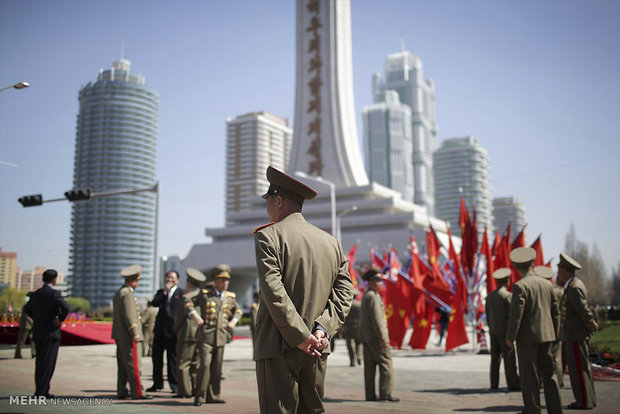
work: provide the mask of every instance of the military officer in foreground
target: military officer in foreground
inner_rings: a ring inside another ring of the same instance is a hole
[[[516,359],[514,348],[509,348],[506,344],[506,328],[508,320],[512,295],[507,288],[511,274],[511,269],[507,268],[500,268],[493,273],[492,277],[496,280],[497,286],[496,290],[487,295],[485,310],[490,333],[491,351],[490,380],[491,384],[491,389],[497,389],[499,385],[499,369],[503,358],[506,383],[509,390],[520,390],[520,380],[517,372]]]
[[[564,294],[561,302],[562,340],[565,345],[566,355],[573,394],[576,400],[567,407],[574,409],[591,409],[596,406],[596,401],[594,385],[589,358],[589,339],[592,333],[598,329],[598,325],[594,318],[587,301],[587,289],[581,280],[575,276],[575,271],[581,269],[581,265],[566,253],[561,253],[558,268],[558,282],[564,286]]]
[[[366,401],[376,401],[375,382],[376,367],[379,367],[379,400],[396,402],[400,399],[392,397],[392,365],[389,336],[383,301],[379,293],[383,286],[380,269],[372,268],[363,275],[363,279],[368,282],[368,288],[362,300],[361,307],[360,330],[363,344],[364,364],[365,393]]]
[[[559,327],[559,319],[557,302],[551,285],[545,280],[535,275],[532,270],[532,264],[536,257],[536,253],[534,249],[527,247],[521,247],[513,250],[510,254],[510,259],[513,265],[522,277],[513,287],[510,311],[506,332],[506,344],[512,349],[516,339],[521,383],[522,396],[526,414],[541,413],[540,392],[540,383],[543,383],[547,412],[552,413],[561,413],[562,409],[557,379],[554,370],[554,359],[553,350]]]
[[[260,409],[261,413],[325,412],[322,401],[330,340],[342,326],[350,308],[353,295],[353,285],[348,272],[348,263],[340,245],[334,237],[307,222],[301,213],[303,202],[316,196],[316,191],[291,177],[269,166],[266,175],[270,185],[267,193],[263,195],[269,217],[273,223],[255,229],[255,246],[260,292],[260,301],[257,317],[255,341],[255,357]]]
[[[138,285],[142,269],[141,265],[135,265],[124,268],[121,272],[121,276],[125,279],[125,283],[116,293],[113,300],[113,314],[112,337],[116,341],[117,349],[116,355],[117,361],[117,399],[125,399],[131,397],[131,399],[151,399],[152,397],[145,394],[140,380],[141,360],[141,347],[143,342],[139,303],[134,295],[134,291]],[[130,391],[125,387],[129,381]]]
[[[173,329],[177,336],[177,364],[178,388],[176,397],[181,398],[189,398],[195,394],[194,387],[198,363],[196,336],[198,326],[196,320],[192,317],[188,316],[184,306],[178,306],[175,310]],[[200,295],[200,288],[206,281],[206,276],[196,269],[188,268],[186,271],[187,280],[186,291],[188,292],[184,297]],[[198,307],[196,312],[200,313]]]
[[[199,356],[199,367],[194,405],[199,406],[203,403],[226,403],[220,396],[221,365],[223,360],[224,347],[227,341],[227,333],[232,331],[241,316],[241,310],[235,299],[235,293],[226,291],[230,276],[230,266],[224,264],[215,267],[208,271],[206,277],[213,281],[213,287],[201,290],[200,294],[186,295],[186,309],[189,315],[196,320],[198,327],[196,337]],[[195,309],[200,306],[200,310]]]

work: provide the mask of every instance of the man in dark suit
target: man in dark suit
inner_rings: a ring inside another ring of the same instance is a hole
[[[44,285],[32,294],[24,309],[26,314],[33,318],[33,336],[36,347],[35,374],[35,396],[44,396],[50,398],[55,398],[49,392],[51,379],[54,373],[61,336],[60,327],[69,312],[69,307],[66,301],[62,298],[61,293],[53,288],[56,284],[57,272],[52,269],[47,269],[43,274]]]
[[[166,275],[164,288],[158,291],[152,301],[152,306],[160,308],[155,323],[152,350],[153,372],[153,386],[146,390],[150,392],[163,389],[163,355],[165,349],[167,360],[167,370],[168,382],[172,392],[176,394],[178,390],[177,381],[177,366],[176,357],[177,337],[173,328],[175,311],[178,304],[182,304],[184,291],[178,287],[179,277],[178,272],[171,270]]]

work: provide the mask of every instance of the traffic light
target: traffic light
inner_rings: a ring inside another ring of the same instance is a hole
[[[89,189],[81,189],[79,190],[70,190],[64,193],[65,196],[68,200],[74,202],[72,201],[89,200],[91,197],[91,190]]]
[[[30,195],[21,197],[17,200],[21,203],[23,207],[38,206],[43,204],[42,194],[37,194],[35,195]]]

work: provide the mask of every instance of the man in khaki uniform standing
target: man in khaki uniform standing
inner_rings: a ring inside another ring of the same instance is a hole
[[[565,345],[566,355],[573,394],[576,400],[567,407],[581,409],[591,409],[596,406],[595,390],[589,358],[589,339],[592,333],[597,330],[598,326],[588,305],[587,298],[587,290],[582,281],[575,276],[575,271],[581,269],[581,265],[566,253],[561,253],[558,268],[558,282],[564,286],[564,294],[561,302],[562,340]]]
[[[177,306],[175,310],[173,329],[177,336],[177,371],[178,383],[177,398],[188,398],[195,394],[194,387],[198,362],[196,336],[198,326],[196,320],[188,316],[184,306]],[[186,270],[187,282],[186,289],[187,295],[195,296],[200,294],[200,288],[206,280],[206,276],[196,269],[189,268]]]
[[[301,213],[303,202],[316,196],[316,191],[291,177],[269,166],[266,174],[270,187],[264,197],[269,218],[274,223],[255,229],[255,245],[260,291],[260,301],[257,318],[255,341],[255,357],[260,409],[261,413],[325,412],[322,401],[329,346],[329,342],[342,326],[350,308],[353,294],[353,285],[348,272],[348,263],[340,245],[334,237],[306,221]]]
[[[142,329],[139,304],[133,292],[138,285],[142,269],[141,265],[134,265],[124,268],[121,272],[121,276],[125,279],[125,283],[116,293],[113,300],[113,314],[112,337],[116,341],[117,349],[116,355],[117,361],[117,399],[125,399],[131,397],[131,399],[151,399],[152,397],[145,394],[140,380],[141,362]],[[129,381],[130,393],[125,387]]]
[[[491,347],[491,358],[490,373],[491,389],[497,389],[499,385],[499,369],[503,358],[506,383],[509,390],[520,390],[520,380],[517,372],[516,359],[514,348],[509,348],[506,344],[506,330],[509,314],[512,295],[507,288],[511,274],[511,269],[507,268],[499,268],[491,275],[497,281],[497,289],[487,295],[485,306],[487,321],[489,327]]]
[[[153,333],[158,309],[152,306],[150,299],[147,303],[147,307],[144,311],[142,315],[143,338],[144,338],[142,349],[142,356],[151,356],[152,354]]]
[[[362,300],[361,307],[360,331],[363,344],[364,364],[365,392],[366,401],[376,401],[375,382],[376,367],[379,366],[379,400],[398,402],[400,399],[392,397],[392,364],[390,348],[390,343],[383,301],[379,293],[383,286],[380,269],[372,268],[363,275],[363,279],[368,282],[368,288]]]
[[[361,366],[362,350],[362,344],[359,327],[361,315],[361,301],[359,298],[360,292],[356,289],[354,292],[354,298],[352,302],[350,313],[345,320],[344,327],[344,331],[351,367],[355,366],[356,361]]]
[[[521,247],[513,250],[510,254],[510,259],[516,269],[522,277],[513,287],[510,311],[506,334],[506,344],[512,349],[516,339],[521,381],[522,395],[526,414],[541,413],[540,394],[540,386],[541,380],[544,388],[546,405],[548,413],[561,413],[562,409],[557,379],[554,370],[554,355],[553,350],[559,327],[559,319],[557,302],[551,285],[545,280],[535,275],[532,271],[532,264],[536,256],[535,250],[528,247]]]
[[[194,405],[199,406],[203,403],[226,403],[220,396],[221,366],[223,359],[224,347],[227,341],[227,334],[232,331],[241,316],[241,310],[235,299],[235,293],[226,291],[230,275],[230,266],[223,264],[215,267],[207,272],[206,277],[213,281],[213,287],[205,290],[194,296],[186,294],[186,312],[196,320],[198,327],[196,337],[199,356],[199,367]],[[197,307],[201,307],[198,312]]]

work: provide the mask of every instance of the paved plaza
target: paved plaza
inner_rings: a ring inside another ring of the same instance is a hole
[[[13,359],[14,346],[3,345],[0,349],[0,412],[23,413],[161,413],[178,412],[211,413],[258,413],[257,389],[252,352],[252,342],[248,339],[237,339],[226,347],[223,373],[226,378],[222,383],[222,396],[228,403],[193,407],[191,399],[174,399],[169,390],[153,393],[154,399],[146,401],[114,400],[116,385],[115,345],[65,346],[60,348],[58,362],[50,391],[57,396],[56,405],[49,401],[44,405],[36,405],[32,402],[16,400],[15,396],[31,396],[34,388],[34,359]],[[488,373],[490,357],[473,353],[471,345],[466,345],[455,352],[446,354],[435,345],[432,337],[427,351],[393,350],[394,378],[394,395],[402,400],[398,403],[364,402],[363,366],[350,367],[344,340],[337,340],[335,352],[329,357],[325,397],[325,406],[328,413],[374,414],[388,412],[399,413],[517,413],[522,409],[520,392],[490,391]],[[598,406],[591,413],[618,413],[620,405],[620,382],[596,381]],[[151,386],[152,365],[150,358],[143,358],[143,381],[145,389]],[[561,392],[564,407],[574,400],[566,377],[567,382]],[[246,328],[241,327],[236,334],[247,335]],[[505,387],[503,372],[499,387]]]

